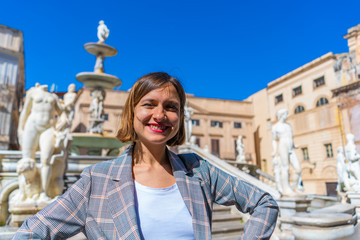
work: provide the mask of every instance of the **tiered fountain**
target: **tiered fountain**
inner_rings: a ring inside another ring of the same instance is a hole
[[[83,83],[87,87],[92,89],[90,95],[91,95],[90,114],[90,119],[89,128],[87,129],[87,133],[73,133],[72,154],[75,155],[79,152],[79,148],[84,148],[88,149],[88,155],[101,155],[102,149],[110,149],[110,155],[115,155],[119,152],[116,150],[124,145],[113,136],[107,136],[103,133],[104,111],[105,89],[112,89],[117,86],[121,86],[121,80],[115,76],[104,73],[104,62],[106,57],[111,57],[117,55],[117,49],[104,43],[110,33],[107,27],[104,23],[104,20],[99,22],[97,37],[98,36],[99,41],[96,43],[87,43],[83,46],[87,52],[96,56],[96,62],[93,72],[82,72],[76,75],[77,80]]]

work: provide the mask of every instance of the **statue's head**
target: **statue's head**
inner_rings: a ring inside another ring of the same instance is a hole
[[[351,142],[353,143],[354,141],[354,135],[350,133],[346,135],[346,139],[348,143]]]
[[[281,109],[279,110],[278,110],[277,114],[277,118],[278,122],[280,120],[286,120],[288,116],[288,112],[287,109]]]
[[[48,85],[41,85],[39,86],[41,90],[46,91],[48,91]]]
[[[99,22],[99,25],[103,25],[104,23],[103,19],[102,21],[101,19]]]
[[[75,84],[74,85],[73,83],[69,85],[68,88],[68,92],[75,92],[76,87]]]

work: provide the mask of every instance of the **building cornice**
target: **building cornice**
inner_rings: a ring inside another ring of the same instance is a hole
[[[302,66],[292,71],[273,81],[268,84],[267,88],[269,89],[278,85],[281,83],[306,71],[323,63],[327,61],[332,59],[336,59],[336,55],[335,55],[331,52],[328,53]]]
[[[360,30],[360,24],[359,24],[356,26],[352,27],[348,29],[348,32],[345,36],[344,34],[344,39],[348,39],[355,36],[359,34]]]
[[[349,92],[360,88],[360,80],[357,80],[353,82],[346,85],[342,86],[338,88],[332,89],[331,91],[333,95],[333,97],[337,97],[338,96]]]

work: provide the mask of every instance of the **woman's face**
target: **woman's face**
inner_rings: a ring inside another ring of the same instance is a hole
[[[145,144],[166,145],[166,142],[175,136],[179,129],[180,121],[180,100],[176,90],[172,84],[169,84],[162,87],[151,91],[141,98],[140,102],[135,106],[134,113],[134,129],[137,135],[137,140]]]

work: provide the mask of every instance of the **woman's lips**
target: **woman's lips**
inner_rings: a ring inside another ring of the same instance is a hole
[[[157,124],[148,124],[148,126],[153,132],[162,133],[166,131],[166,129],[170,128],[169,127],[165,125]]]

